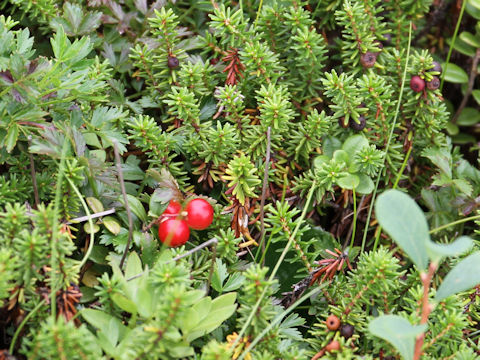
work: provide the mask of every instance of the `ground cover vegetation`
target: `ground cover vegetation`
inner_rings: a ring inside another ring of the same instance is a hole
[[[478,166],[480,15],[479,0],[342,0],[320,1],[271,0],[209,1],[173,0],[8,0],[0,3],[0,359],[434,359],[476,359],[479,353],[480,285],[479,219],[480,173]]]

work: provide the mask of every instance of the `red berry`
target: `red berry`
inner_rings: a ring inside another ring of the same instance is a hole
[[[425,86],[425,81],[417,75],[416,75],[412,77],[410,83],[410,87],[413,91],[417,92],[421,92],[424,90]]]
[[[327,317],[326,321],[326,325],[328,329],[334,331],[338,329],[340,325],[340,321],[338,317],[334,315],[331,315]]]
[[[177,216],[181,212],[182,208],[180,204],[177,202],[173,200],[171,200],[162,215],[165,216],[165,215],[169,215],[169,217]]]
[[[429,90],[435,90],[439,88],[440,86],[440,80],[437,76],[433,76],[432,80],[427,82],[426,85]]]
[[[186,221],[178,219],[168,219],[160,223],[158,231],[159,237],[162,243],[168,246],[172,247],[176,247],[185,244],[188,240],[190,235],[190,231]]]
[[[199,199],[194,199],[189,202],[186,207],[187,217],[187,222],[189,227],[196,230],[201,230],[205,229],[212,223],[213,219],[213,215],[214,211],[213,208],[206,200],[198,198]]]

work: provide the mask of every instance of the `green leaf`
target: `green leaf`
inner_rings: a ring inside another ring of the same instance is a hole
[[[344,189],[347,189],[351,190],[355,188],[359,185],[360,181],[359,177],[353,174],[349,174],[339,179],[338,180],[337,182],[340,187]]]
[[[89,223],[87,222],[83,224],[84,231],[88,234],[93,234],[97,233],[100,229],[100,227],[96,224],[94,222],[93,227],[93,233]]]
[[[234,303],[236,298],[236,293],[230,293],[219,296],[211,302],[211,310],[205,318],[195,328],[191,329],[191,331],[187,338],[188,341],[192,341],[197,338],[211,332],[217,328],[227,319],[234,313],[237,307]]]
[[[134,251],[129,254],[127,261],[125,273],[125,278],[128,279],[143,272],[141,261],[138,255],[135,251]]]
[[[349,155],[351,159],[353,159],[355,154],[363,148],[369,145],[368,141],[366,137],[360,134],[355,135],[351,136],[350,137],[346,139],[342,147],[342,149],[346,151]]]
[[[242,286],[245,280],[244,276],[237,272],[235,273],[229,277],[223,288],[223,292],[227,292],[236,290]]]
[[[469,237],[465,236],[461,236],[451,243],[447,244],[440,244],[432,242],[427,242],[427,251],[429,256],[432,261],[439,262],[442,258],[450,256],[451,257],[457,256],[462,254],[469,250],[473,245],[473,241]]]
[[[448,63],[450,64],[443,64],[442,67],[444,69],[445,75],[445,80],[452,83],[467,83],[468,81],[468,76],[466,72],[461,68],[453,63]]]
[[[123,295],[119,294],[120,293],[116,293],[111,296],[113,302],[121,309],[129,313],[133,314],[137,313],[137,307],[135,303]]]
[[[462,110],[457,120],[457,124],[461,126],[472,126],[480,122],[480,112],[476,109],[469,107],[467,107]]]
[[[333,156],[334,152],[342,147],[342,143],[338,139],[334,137],[329,136],[324,139],[324,140],[322,148],[324,155],[326,155],[330,160]]]
[[[459,132],[459,127],[457,125],[450,122],[449,121],[446,125],[446,129],[448,133],[450,136],[457,135]]]
[[[17,142],[19,133],[19,126],[15,123],[11,123],[8,128],[7,136],[6,137],[4,141],[5,146],[7,150],[7,152],[11,152],[15,146]]]
[[[376,217],[380,224],[398,245],[409,257],[420,271],[426,269],[428,263],[427,244],[430,240],[427,222],[423,213],[419,206],[407,195],[397,190],[387,190],[378,197],[375,206]]]
[[[359,194],[366,195],[372,193],[375,187],[374,183],[370,177],[364,174],[356,174],[359,178],[359,184],[356,188],[356,192]]]
[[[100,200],[97,199],[93,197],[88,197],[87,196],[86,201],[88,205],[94,213],[99,213],[104,211],[104,209],[103,205]]]
[[[412,360],[414,354],[415,338],[427,329],[427,325],[418,325],[414,326],[410,324],[408,320],[396,315],[384,315],[376,318],[370,322],[368,327],[370,332],[374,335],[387,341],[393,345],[405,360]]]
[[[114,218],[110,216],[107,216],[102,219],[103,226],[104,225],[112,234],[117,235],[119,234],[121,230],[121,226],[119,222]]]
[[[316,169],[322,168],[322,166],[326,163],[328,163],[330,159],[328,156],[324,155],[320,155],[316,157],[315,158],[313,162],[313,167]]]
[[[446,276],[440,286],[437,290],[435,298],[437,302],[442,300],[452,295],[469,289],[479,284],[480,284],[480,252],[475,252],[475,253],[465,258],[456,265]]]
[[[220,259],[217,259],[216,262],[215,270],[212,276],[211,284],[213,289],[220,293],[222,292],[223,284],[228,275],[227,267],[224,265]]]
[[[478,48],[480,47],[480,42],[478,38],[469,32],[463,31],[459,36],[460,39],[469,45],[473,47]]]
[[[91,325],[96,328],[108,334],[110,328],[114,327],[118,329],[120,336],[120,340],[128,332],[128,328],[123,325],[120,320],[106,313],[106,312],[94,309],[82,309],[80,313],[85,320]]]
[[[128,205],[130,209],[142,222],[146,222],[147,220],[147,215],[142,203],[135,197],[129,194],[127,194]],[[123,196],[120,196],[119,201],[125,206],[123,198]]]
[[[480,105],[480,90],[476,89],[472,91],[472,95],[476,102]]]

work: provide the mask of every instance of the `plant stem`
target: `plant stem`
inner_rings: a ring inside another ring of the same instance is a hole
[[[474,215],[476,216],[472,216],[455,221],[438,227],[430,230],[429,233],[432,234],[441,230],[463,223],[473,220],[479,219],[480,217],[480,215]]]
[[[36,174],[33,156],[31,152],[28,151],[30,160],[30,166],[32,181],[32,185],[33,187],[35,204],[34,208],[37,209],[40,204],[38,189],[38,187],[36,179]],[[32,142],[32,136],[30,135],[29,134],[28,139],[29,146],[31,146]]]
[[[261,224],[260,235],[260,243],[262,254],[265,252],[265,244],[264,240],[265,234],[264,211],[265,201],[268,184],[268,173],[270,160],[271,144],[271,127],[268,127],[267,132],[267,144],[265,162],[264,178],[263,180],[261,200],[260,207],[260,220]],[[261,264],[264,265],[264,263]],[[262,257],[263,259],[263,254]]]
[[[355,188],[352,189],[353,199],[353,207],[354,211],[353,224],[353,228],[351,237],[350,248],[352,248],[354,242],[356,230],[357,213],[356,204],[356,197]]]
[[[301,225],[305,216],[315,188],[316,182],[314,180],[308,194],[306,202],[301,215],[297,224],[286,245],[277,261],[277,262],[267,282],[271,282],[275,276],[287,253],[288,252]],[[249,316],[242,327],[236,339],[232,345],[232,349],[236,347],[239,341],[245,333],[247,328],[255,315],[256,314],[260,304],[264,297],[268,288],[269,287],[265,287],[265,288],[250,312]]]
[[[83,268],[82,267],[86,262],[92,251],[94,242],[94,230],[92,218],[90,215],[89,209],[77,187],[75,185],[68,177],[67,180],[77,196],[80,200],[83,207],[87,215],[90,228],[90,237],[89,246],[82,260],[79,265],[79,269]]]
[[[241,357],[239,357],[239,360],[243,359],[247,356],[248,352],[252,350],[259,341],[276,325],[283,319],[291,312],[297,308],[298,308],[301,303],[320,292],[321,289],[326,286],[327,283],[323,283],[303,296],[294,303],[280,314],[257,336],[243,352]]]
[[[119,156],[118,146],[115,140],[113,143],[117,172],[122,193],[128,220],[129,230],[127,243],[119,265],[120,269],[122,269],[127,253],[131,244],[132,239],[133,235],[133,221],[130,208],[129,208],[127,196],[123,177],[123,173],[121,167],[120,154]]]
[[[408,66],[411,46],[412,34],[412,22],[410,22],[409,30],[409,34],[406,58],[405,66],[402,81],[396,108],[391,130],[389,136],[387,143],[385,147],[385,156],[384,165],[386,160],[386,159],[393,134],[398,116],[400,111],[400,105],[402,100]],[[381,171],[378,174],[376,181],[374,192],[372,197],[370,206],[365,226],[362,242],[362,249],[365,244],[369,225],[373,208],[375,203],[376,195],[380,179]],[[375,251],[378,245],[380,235],[375,240],[373,250]]]
[[[480,58],[480,48],[477,48],[473,59],[472,62],[468,84],[465,94],[454,116],[451,121],[452,123],[456,123],[462,111],[465,107],[466,106],[472,92],[476,76],[478,75],[477,68]]]
[[[450,45],[449,51],[446,59],[445,68],[443,71],[441,78],[440,91],[444,90],[443,89],[444,80],[446,71],[445,71],[450,59],[454,46],[458,32],[465,8],[467,0],[462,0],[462,5],[455,29],[452,39],[452,43]]]
[[[428,273],[426,274],[422,271],[420,275],[421,280],[423,285],[423,292],[420,324],[426,324],[429,316],[432,310],[432,305],[428,303],[429,295],[430,284],[432,280],[434,274],[437,268],[437,264],[433,262],[429,265]],[[414,360],[419,360],[422,353],[422,347],[424,342],[425,334],[424,332],[417,336],[415,344],[414,356]]]
[[[57,254],[56,241],[57,243],[59,215],[61,196],[66,154],[69,147],[68,139],[66,136],[63,142],[58,172],[54,204],[53,222],[51,232],[51,254],[50,265],[51,269],[50,280],[51,281],[50,286],[51,315],[54,319],[56,316],[56,286],[55,282],[56,278]]]
[[[14,351],[15,347],[16,341],[20,333],[27,322],[39,309],[41,306],[45,304],[45,300],[41,300],[35,307],[22,321],[16,330],[14,334],[10,344],[9,351],[10,355],[12,355]]]
[[[398,173],[392,188],[395,189],[397,188],[398,184],[408,162],[413,146],[411,145],[408,150],[404,160],[400,169]]]

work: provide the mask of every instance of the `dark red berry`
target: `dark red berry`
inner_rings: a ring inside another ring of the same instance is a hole
[[[345,324],[341,326],[340,330],[340,334],[346,339],[348,339],[353,336],[354,330],[354,326],[350,324]]]
[[[338,317],[334,315],[331,315],[327,317],[326,321],[326,325],[328,329],[333,331],[337,330],[340,326],[340,321]]]
[[[177,57],[171,55],[167,57],[169,58],[168,59],[167,64],[170,69],[173,69],[178,67],[179,65],[179,61]]]
[[[433,72],[437,72],[441,73],[442,71],[442,69],[441,64],[435,61],[432,62],[433,66],[434,67],[429,70],[429,71]]]
[[[335,340],[333,340],[325,347],[325,351],[328,352],[336,351],[340,350],[340,345],[339,341]]]
[[[349,125],[348,121],[346,124],[345,121],[345,117],[340,117],[338,120],[339,125],[343,128],[348,128]]]
[[[391,34],[388,33],[383,35],[385,39],[385,41],[384,39],[385,44],[390,45],[392,42],[392,38]]]
[[[434,76],[431,81],[426,82],[426,85],[429,90],[435,90],[439,88],[440,86],[440,79],[436,76]]]
[[[219,58],[212,58],[211,60],[210,58],[210,63],[211,65],[215,65],[219,62]]]
[[[410,87],[413,91],[417,92],[421,92],[424,90],[425,86],[425,81],[417,75],[416,75],[412,77],[410,83]]]
[[[366,52],[366,53],[361,55],[360,60],[361,65],[365,68],[370,68],[374,66],[376,61],[376,54],[371,52]]]
[[[352,118],[350,118],[350,123],[349,121],[350,128],[354,129],[352,130],[360,131],[364,129],[366,125],[366,120],[364,116],[362,115],[358,117],[358,122]]]

